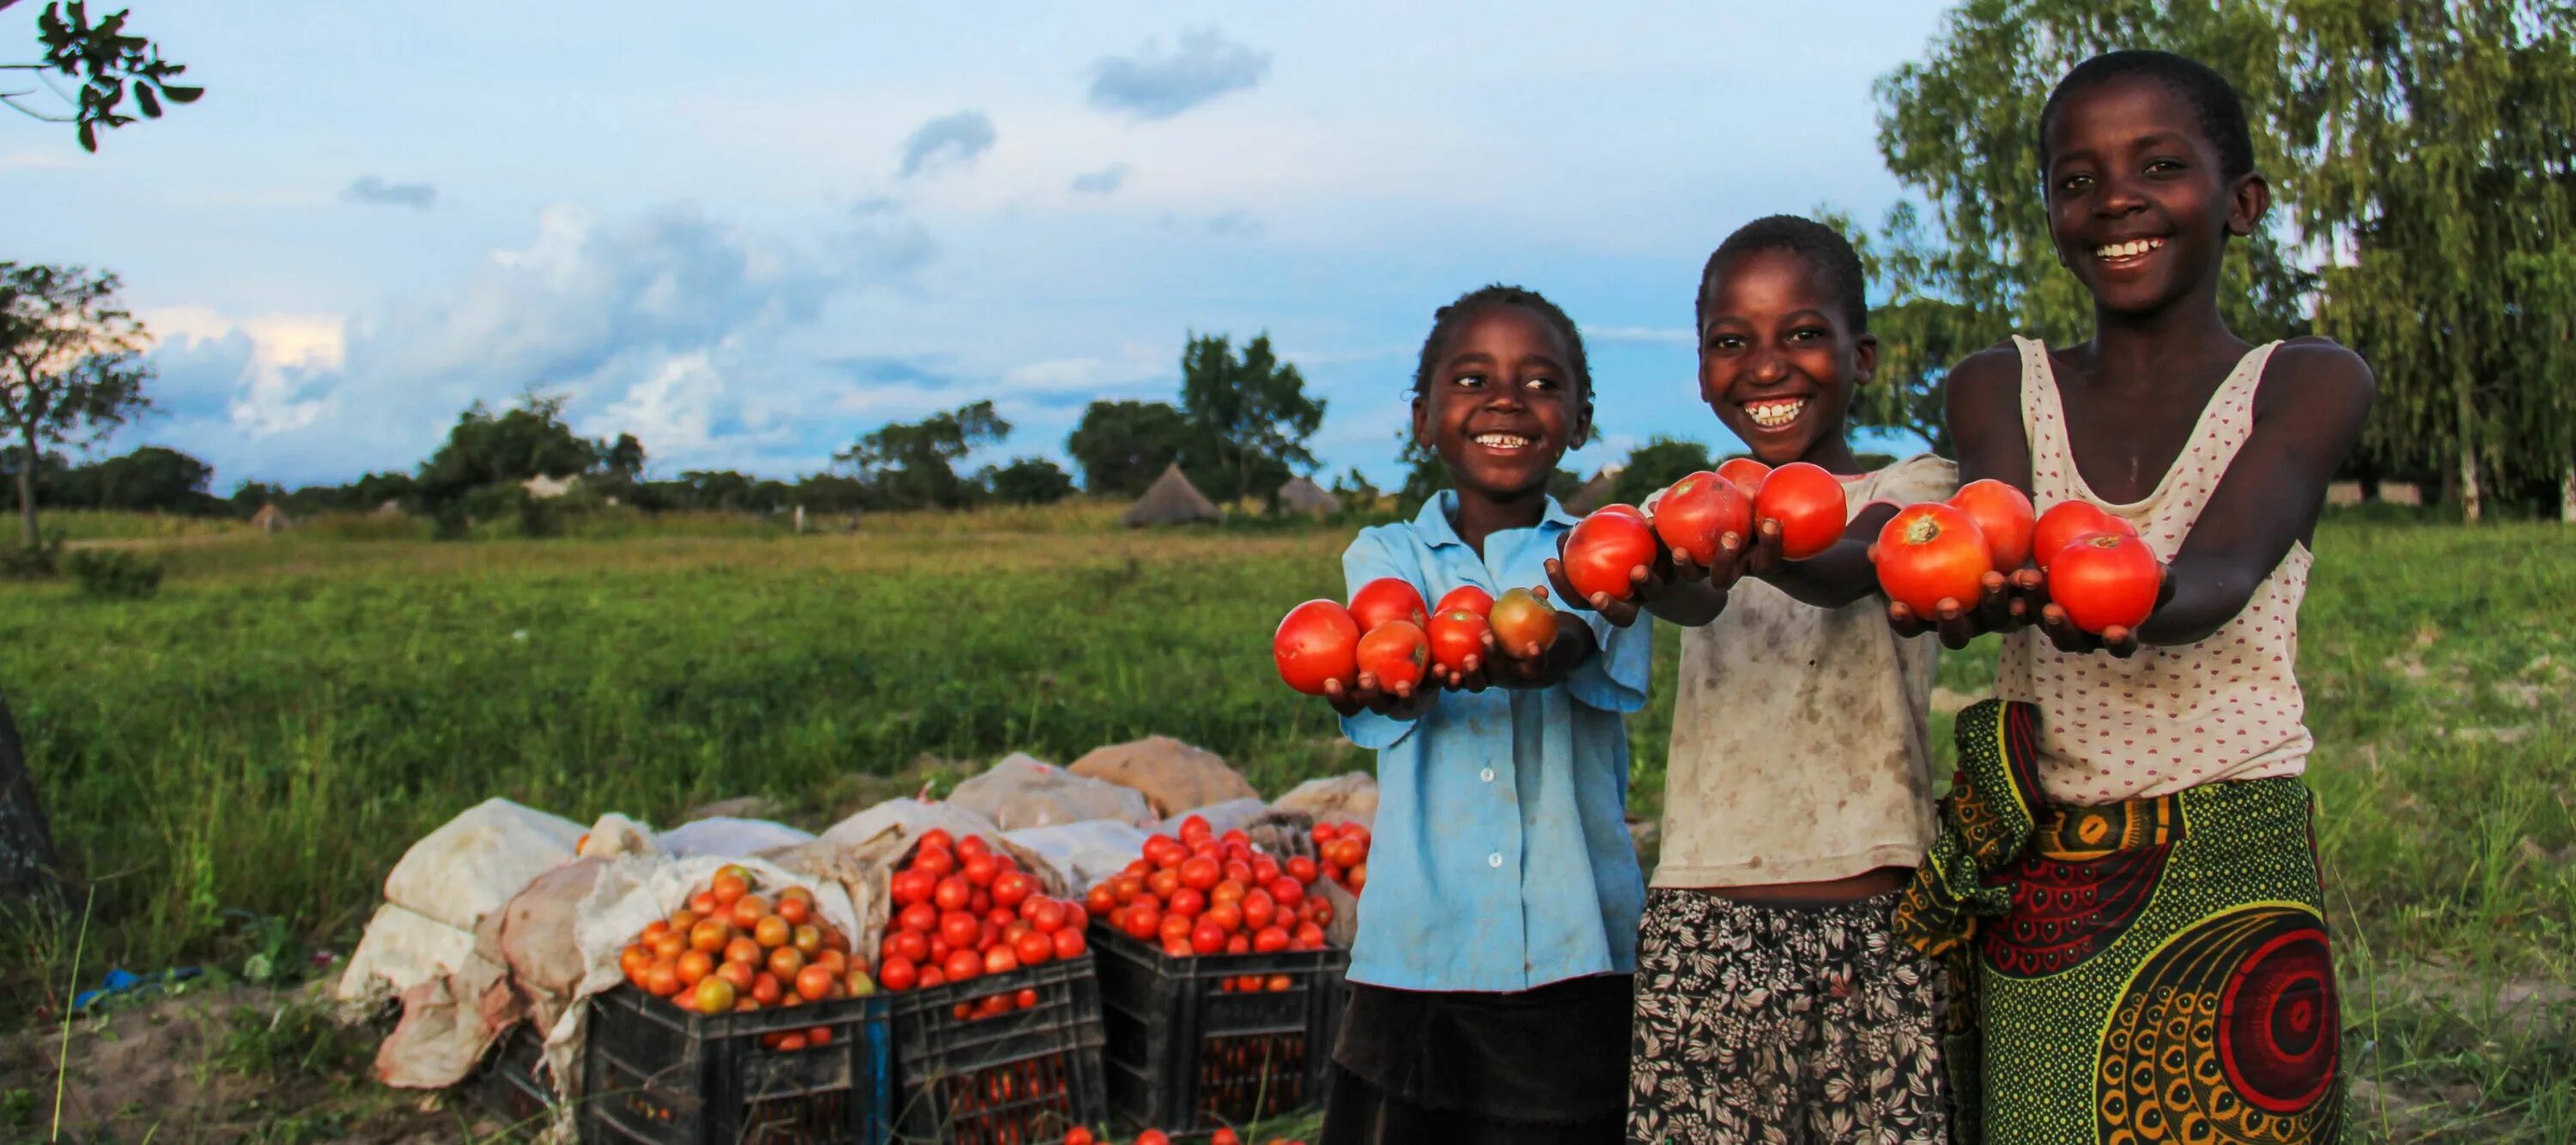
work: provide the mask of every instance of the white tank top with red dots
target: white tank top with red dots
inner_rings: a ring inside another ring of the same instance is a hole
[[[2295,671],[2299,610],[2312,558],[2307,546],[2295,543],[2235,617],[2209,637],[2192,645],[2142,648],[2126,661],[2103,653],[2063,655],[2035,628],[2006,636],[1998,667],[1998,693],[2006,699],[2033,702],[2041,708],[2039,777],[2050,800],[2063,804],[2096,805],[2160,796],[2208,783],[2300,774],[2313,744]],[[2157,486],[2142,500],[2127,504],[2108,502],[2089,489],[2072,457],[2060,396],[2043,342],[2015,337],[2022,366],[2020,407],[2032,463],[2033,504],[2040,512],[2067,500],[2085,500],[2129,522],[2157,557],[2170,563],[2252,429],[2255,392],[2276,342],[2249,350],[2209,399],[2180,454]]]

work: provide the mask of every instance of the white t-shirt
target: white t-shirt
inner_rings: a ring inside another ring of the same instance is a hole
[[[1676,706],[1668,760],[1660,862],[1649,881],[1655,887],[1698,888],[1822,881],[1855,876],[1880,866],[1918,866],[1936,832],[1928,712],[1938,645],[1935,637],[1899,638],[1886,621],[1886,601],[1875,593],[1839,610],[1807,606],[1768,584],[1746,579],[1731,590],[1726,610],[1707,626],[1681,629]],[[1953,462],[1926,453],[1844,481],[1853,513],[1874,501],[1903,505],[1949,497],[1959,484]]]

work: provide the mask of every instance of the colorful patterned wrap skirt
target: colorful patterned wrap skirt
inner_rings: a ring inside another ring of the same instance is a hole
[[[2030,779],[2035,710],[1989,700],[1959,715],[1961,775],[1944,810],[1944,834],[1897,911],[1898,934],[1951,960],[1960,989],[1948,1051],[1958,1101],[1957,1140],[2002,1144],[2211,1145],[2340,1141],[2343,1105],[2339,1074],[2340,1016],[2311,827],[2314,801],[2296,777],[2210,784],[2173,795],[2098,807],[2048,807]]]

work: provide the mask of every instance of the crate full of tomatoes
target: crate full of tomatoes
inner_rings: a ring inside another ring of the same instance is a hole
[[[1313,857],[1264,855],[1238,830],[1218,836],[1193,815],[1181,823],[1178,836],[1151,835],[1139,860],[1088,892],[1086,908],[1094,910],[1111,1107],[1129,1127],[1155,1126],[1182,1140],[1285,1114],[1320,1101],[1348,952],[1327,945],[1323,929],[1332,922],[1332,904],[1313,890],[1324,871]]]
[[[744,867],[725,867],[675,914],[649,925],[620,956],[629,985],[593,998],[583,1069],[582,1131],[585,1141],[682,1145],[722,1142],[805,1143],[886,1141],[890,1095],[888,1005],[838,929],[817,914],[810,891],[790,885],[765,894]]]
[[[898,1091],[893,1119],[900,1140],[995,1145],[1056,1141],[1075,1127],[1098,1122],[1104,1114],[1101,1007],[1083,904],[1048,896],[1035,876],[982,838],[931,830],[888,880],[890,917],[880,953],[879,973],[890,1000]]]

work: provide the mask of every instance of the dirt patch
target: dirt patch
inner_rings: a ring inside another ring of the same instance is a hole
[[[57,1065],[61,1061],[61,1139],[72,1141],[168,1141],[292,1140],[420,1143],[499,1139],[504,1127],[459,1093],[425,1093],[391,1090],[370,1081],[366,1069],[381,1031],[339,1025],[322,1005],[296,993],[228,985],[119,1008],[101,1017],[74,1019],[66,1042],[62,1026],[25,1031],[0,1039],[0,1136],[44,1138],[54,1131]]]

